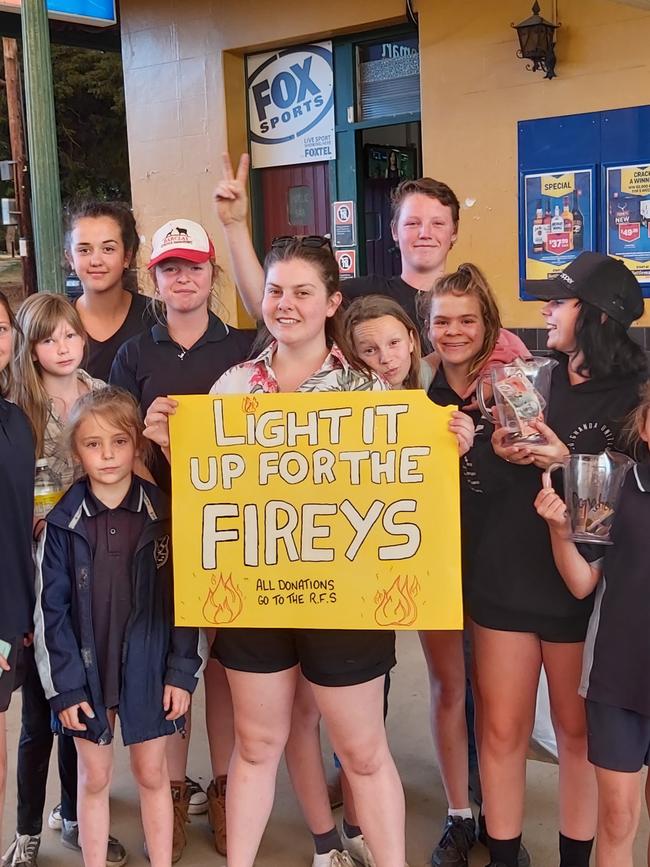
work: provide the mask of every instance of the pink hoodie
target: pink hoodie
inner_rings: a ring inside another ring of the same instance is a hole
[[[530,351],[519,337],[505,329],[501,329],[498,339],[493,351],[475,378],[459,396],[464,400],[468,399],[475,391],[479,379],[483,377],[499,364],[509,364],[517,358],[528,359],[532,356]],[[425,358],[435,374],[440,363],[439,356],[435,352]]]

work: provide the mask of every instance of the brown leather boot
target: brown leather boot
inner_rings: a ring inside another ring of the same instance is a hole
[[[189,821],[188,814],[190,795],[186,781],[172,781],[170,782],[174,813],[173,818],[173,832],[172,863],[176,863],[181,857],[187,842],[186,831],[186,825]]]
[[[225,803],[227,775],[221,775],[211,782],[207,790],[208,804],[208,816],[210,827],[213,832],[216,851],[225,857],[227,851],[226,820],[226,801]]]

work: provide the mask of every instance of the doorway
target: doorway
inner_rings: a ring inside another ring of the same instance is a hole
[[[367,128],[359,132],[361,165],[357,166],[359,178],[360,242],[364,247],[367,273],[388,276],[400,275],[401,271],[401,260],[398,246],[393,240],[391,230],[391,192],[402,180],[415,179],[421,175],[421,126],[419,121]]]

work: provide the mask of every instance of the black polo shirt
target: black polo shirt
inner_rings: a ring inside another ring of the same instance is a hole
[[[583,554],[590,560],[603,557],[601,581],[598,588],[585,646],[581,694],[590,700],[633,711],[650,718],[650,465],[638,464],[628,472],[611,530],[611,546],[590,546]]]
[[[1,554],[0,575],[0,638],[9,641],[33,630],[34,592],[34,580],[32,550],[32,537],[35,460],[33,435],[26,417],[18,407],[0,397],[0,550]]]
[[[185,349],[171,339],[166,325],[158,324],[128,341],[118,351],[110,372],[109,382],[126,389],[133,394],[140,406],[143,416],[155,398],[165,395],[206,394],[217,379],[229,368],[244,361],[249,355],[255,332],[250,330],[241,330],[228,326],[218,317],[210,311],[208,326],[201,338],[191,348]],[[159,454],[151,471],[158,484],[169,493],[170,488],[168,464]]]
[[[128,621],[132,610],[134,557],[146,520],[139,480],[134,477],[130,488],[122,502],[115,508],[110,508],[93,495],[89,485],[84,499],[85,507],[83,522],[93,556],[91,602],[94,646],[105,706],[109,708],[116,707],[120,699],[123,645]]]
[[[152,327],[156,321],[154,301],[147,296],[137,293],[132,293],[131,304],[124,321],[114,334],[104,341],[99,341],[89,336],[88,341],[87,358],[84,364],[84,368],[91,376],[108,382],[111,366],[118,350],[129,339]]]

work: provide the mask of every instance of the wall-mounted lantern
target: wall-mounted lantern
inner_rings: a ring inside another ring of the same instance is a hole
[[[520,48],[517,53],[518,57],[532,61],[532,65],[526,64],[527,70],[536,71],[541,68],[545,73],[545,78],[552,79],[555,75],[555,69],[556,59],[554,50],[555,42],[555,31],[560,25],[553,24],[540,16],[540,4],[535,0],[532,9],[533,15],[518,24],[510,24],[517,32]]]

